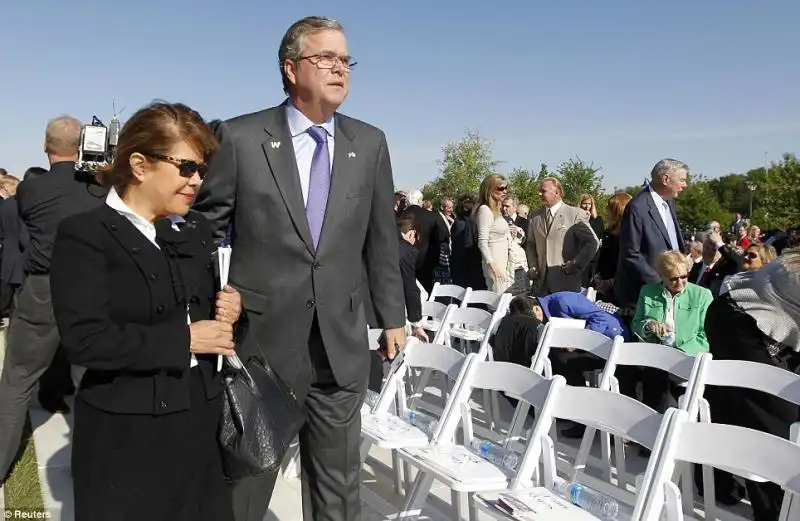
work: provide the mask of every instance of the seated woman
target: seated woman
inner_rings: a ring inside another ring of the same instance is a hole
[[[643,340],[677,348],[691,355],[707,352],[709,348],[704,327],[706,311],[712,300],[712,294],[710,290],[688,282],[688,262],[685,255],[677,251],[667,251],[662,254],[656,263],[656,269],[663,282],[648,284],[642,287],[632,325],[633,332]]]
[[[214,270],[214,242],[207,221],[189,209],[218,142],[198,114],[182,104],[155,103],[138,111],[123,125],[113,166],[101,178],[110,187],[105,206],[64,219],[57,232],[52,257],[51,280],[53,308],[63,348],[70,362],[87,368],[75,401],[72,454],[75,520],[141,519],[187,521],[233,521],[231,490],[223,472],[221,451],[217,436],[222,412],[222,379],[216,368],[217,355],[234,355],[233,327],[241,311],[240,294],[228,286],[217,294]],[[171,223],[170,216],[185,216],[181,225]]]

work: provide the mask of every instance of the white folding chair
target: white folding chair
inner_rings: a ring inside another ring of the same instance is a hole
[[[562,327],[549,321],[543,329],[536,352],[533,356],[531,367],[534,371],[547,377],[553,377],[552,366],[549,357],[551,348],[565,348],[574,349],[590,353],[606,361],[610,356],[614,342],[621,343],[623,338],[612,339],[593,331],[571,326]],[[513,438],[519,436],[526,420],[529,408],[525,403],[519,403],[516,408],[509,428]],[[555,428],[551,434],[556,442]]]
[[[428,298],[429,301],[435,301],[439,298],[445,298],[451,300],[448,304],[452,303],[452,299],[456,300],[460,303],[467,299],[472,292],[472,288],[464,288],[460,286],[451,284],[443,284],[436,282],[433,287]]]
[[[710,353],[704,353],[699,356],[698,384],[689,401],[689,414],[692,419],[699,418],[699,422],[712,423],[710,404],[704,396],[705,389],[708,385],[753,390],[769,394],[800,406],[800,375],[775,366],[751,361],[733,360],[715,360]],[[704,467],[703,472],[704,493],[702,498],[707,519],[715,519],[721,515],[715,500],[715,487],[712,468]],[[800,423],[796,422],[790,426],[789,440],[795,443],[800,443]],[[786,521],[786,515],[789,504],[794,498],[787,494],[781,515],[780,521]],[[686,500],[687,492],[684,489],[684,512],[693,503]],[[749,479],[756,481],[764,481],[757,476],[745,476]]]
[[[619,392],[619,383],[615,375],[619,366],[638,366],[658,369],[666,372],[681,381],[687,390],[681,403],[683,408],[689,408],[698,383],[700,360],[679,350],[658,344],[638,342],[618,342],[613,345],[604,369],[600,376],[599,388]],[[616,470],[619,488],[625,488],[634,478],[628,475],[625,469],[625,453],[623,440],[615,436],[615,450]],[[595,433],[594,429],[588,428],[584,434],[575,463],[573,477],[584,470],[590,453]],[[603,447],[603,472],[608,479],[611,475],[611,460],[606,458],[606,447],[610,447],[609,435],[604,434],[601,439],[601,447]],[[686,468],[684,486],[685,492],[690,493],[692,484],[691,473]]]
[[[400,457],[419,469],[414,484],[407,495],[399,518],[418,515],[434,479],[450,488],[457,519],[465,519],[461,495],[480,491],[507,490],[515,475],[515,471],[493,463],[476,455],[469,446],[473,439],[473,420],[469,403],[470,397],[475,390],[491,390],[502,392],[535,407],[536,411],[546,411],[555,394],[565,387],[565,380],[559,376],[549,379],[535,373],[531,369],[509,362],[485,362],[475,359],[469,366],[459,388],[453,407],[449,410],[440,426],[442,430],[438,443],[428,447],[398,450]],[[527,469],[536,466],[525,462],[539,460],[540,446],[533,442],[542,439],[537,429],[549,429],[542,421],[535,426],[528,445],[521,458],[518,468]],[[463,445],[452,442],[460,423],[463,430]],[[470,519],[475,519],[474,503],[470,497],[468,502]],[[551,417],[544,413],[543,418]]]
[[[415,368],[437,371],[450,380],[456,388],[469,360],[464,354],[450,347],[437,344],[413,343],[396,357],[389,376],[373,409],[362,412],[361,420],[362,424],[361,461],[365,461],[373,445],[393,451],[392,458],[395,491],[402,494],[402,472],[395,449],[406,447],[425,446],[432,442],[431,435],[410,424],[403,419],[406,412],[415,407],[414,396],[409,399],[406,394],[406,390],[410,369]],[[445,402],[442,415],[445,415],[455,397],[453,392],[450,396],[444,396]]]
[[[665,417],[637,400],[611,391],[596,388],[566,386],[554,396],[552,406],[537,414],[536,422],[542,422],[546,425],[551,425],[554,419],[565,419],[628,439],[652,449],[654,457],[658,457],[658,449],[662,443],[660,437]],[[639,480],[636,494],[622,490],[588,476],[581,476],[580,482],[618,501],[624,518],[631,514],[638,503],[642,503],[647,496],[650,484],[646,479]],[[555,445],[543,427],[537,431],[545,438],[541,442],[543,472],[539,485],[553,490],[557,478]],[[513,492],[520,492],[536,484],[526,479],[535,474],[534,466],[537,462],[529,459],[509,488]],[[496,516],[496,511],[478,499],[478,508]]]
[[[642,521],[656,521],[662,519],[662,513],[669,521],[680,521],[685,518],[681,508],[680,491],[671,479],[677,462],[697,464],[721,469],[743,477],[755,475],[780,486],[788,495],[797,496],[800,492],[800,445],[773,435],[742,427],[693,421],[687,411],[670,409],[665,416],[670,419],[661,427],[667,431],[662,438],[662,446],[657,460],[652,460],[644,480],[650,482],[647,499],[633,512]],[[800,519],[796,500],[786,513],[786,519]]]
[[[434,337],[441,327],[445,315],[448,309],[448,306],[442,303],[433,301],[422,301],[422,326],[425,330],[434,334]]]

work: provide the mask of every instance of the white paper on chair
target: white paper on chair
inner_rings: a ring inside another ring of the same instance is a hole
[[[220,247],[217,252],[218,256],[219,271],[220,277],[220,290],[224,288],[228,283],[229,271],[232,252],[231,247]],[[237,355],[234,355],[225,357],[231,366],[237,369],[241,369],[243,365]],[[219,354],[217,364],[217,371],[222,370],[223,356]]]
[[[479,499],[511,517],[520,521],[582,521],[597,520],[594,516],[563,499],[544,487],[533,488],[495,494],[479,495]]]

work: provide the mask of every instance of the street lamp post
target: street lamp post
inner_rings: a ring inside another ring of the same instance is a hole
[[[748,217],[751,221],[752,219],[753,207],[753,196],[755,189],[756,191],[757,185],[754,183],[749,183],[748,182],[747,187],[750,192],[749,205],[749,213]]]

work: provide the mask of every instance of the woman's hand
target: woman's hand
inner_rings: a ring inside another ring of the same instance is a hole
[[[233,336],[233,327],[231,324],[217,320],[204,320],[196,322],[190,324],[190,351],[195,354],[216,354],[229,356],[235,354]]]
[[[495,262],[491,262],[490,266],[492,273],[493,279],[498,282],[504,281],[506,277],[504,270],[501,270]]]
[[[241,303],[241,296],[238,291],[226,284],[223,290],[217,293],[216,308],[216,312],[215,316],[216,320],[230,324],[234,324],[239,318],[242,310]]]
[[[649,320],[646,326],[646,329],[655,335],[659,338],[665,337],[668,331],[667,326],[655,320]]]

